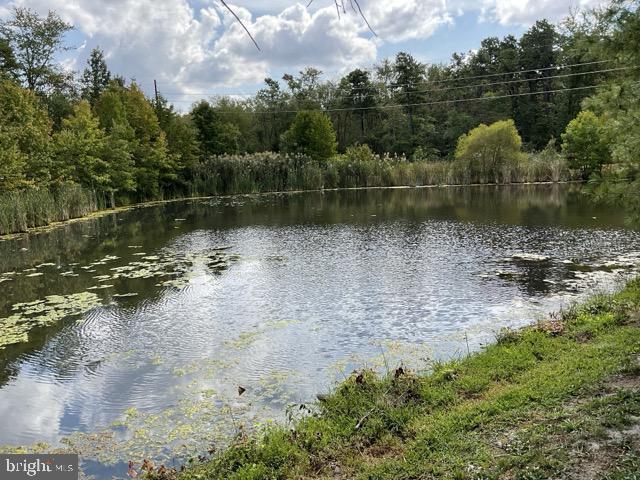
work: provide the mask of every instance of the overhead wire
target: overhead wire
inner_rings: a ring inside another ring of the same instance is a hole
[[[275,110],[253,111],[245,110],[241,113],[258,115],[265,114],[294,114],[303,111],[318,111],[326,113],[336,112],[351,111],[386,110],[397,108],[419,107],[470,102],[475,101],[488,101],[516,97],[520,97],[582,90],[595,89],[602,85],[591,85],[587,86],[546,90],[535,92],[523,92],[514,94],[496,95],[459,99],[443,100],[428,102],[407,103],[403,104],[390,104],[367,107],[324,108],[310,109],[303,108],[294,110]],[[227,111],[221,110],[216,110],[216,113],[225,114],[237,114],[241,112],[229,110]]]
[[[639,66],[629,66],[607,69],[595,70],[543,77],[516,79],[508,80],[497,82],[483,83],[468,85],[461,85],[450,87],[436,89],[418,90],[403,92],[412,95],[443,92],[455,90],[478,88],[520,83],[534,81],[574,77],[586,75],[609,73],[617,72],[640,68]],[[378,96],[387,92],[381,91],[374,93],[346,95],[342,95],[331,97],[332,100],[361,99]],[[178,97],[183,96],[198,96],[205,97],[205,96],[222,98],[229,97],[231,94],[210,94],[203,92],[198,93],[187,93],[183,94],[177,93],[168,93],[164,94]]]

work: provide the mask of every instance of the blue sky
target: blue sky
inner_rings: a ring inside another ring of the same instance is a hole
[[[370,67],[383,58],[392,56],[399,51],[408,51],[423,62],[445,62],[453,52],[463,52],[476,48],[481,40],[488,36],[520,35],[538,18],[558,21],[569,13],[570,8],[587,8],[599,5],[599,0],[359,0],[378,37],[372,36],[358,15],[351,11],[338,17],[332,0],[315,0],[310,8],[293,0],[235,0],[229,1],[260,43],[263,52],[257,51],[241,28],[217,0],[0,0],[0,17],[8,14],[12,5],[26,6],[44,14],[50,9],[54,10],[77,28],[68,38],[69,43],[79,47],[65,55],[64,62],[69,69],[81,70],[91,49],[98,45],[105,51],[111,71],[127,78],[135,78],[150,94],[154,78],[170,99],[183,108],[202,94],[224,93],[249,94],[258,89],[266,75],[279,79],[284,72],[294,73],[307,66],[319,67],[329,78],[337,78],[355,67]]]
[[[520,24],[508,25],[503,25],[497,22],[479,22],[477,14],[470,12],[455,18],[455,24],[438,29],[431,37],[422,39],[414,39],[392,44],[386,44],[378,50],[382,57],[392,56],[398,51],[409,51],[423,62],[432,63],[448,62],[454,52],[467,52],[478,47],[481,41],[486,37],[495,36],[501,38],[507,35],[512,34],[518,37],[526,31],[526,27]]]

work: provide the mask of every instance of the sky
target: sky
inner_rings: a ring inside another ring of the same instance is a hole
[[[51,9],[76,27],[65,39],[74,48],[61,59],[68,69],[82,70],[92,48],[98,46],[105,51],[109,67],[113,73],[135,80],[150,94],[153,90],[153,79],[157,80],[159,90],[181,110],[197,99],[215,94],[250,94],[260,88],[265,77],[280,79],[283,73],[296,73],[307,66],[313,66],[323,71],[327,78],[336,78],[357,67],[366,68],[400,51],[407,51],[424,63],[446,62],[453,52],[464,52],[477,48],[482,39],[489,36],[520,35],[537,19],[560,20],[572,10],[597,6],[602,0],[358,0],[377,37],[371,33],[359,15],[351,11],[338,17],[333,0],[314,0],[310,7],[295,0],[232,0],[228,2],[253,34],[262,50],[257,50],[241,27],[218,0],[0,0],[0,17],[6,17],[14,5],[28,7],[44,14]]]

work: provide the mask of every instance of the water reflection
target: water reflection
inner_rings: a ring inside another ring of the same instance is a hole
[[[573,186],[527,186],[472,188],[364,190],[284,195],[243,196],[174,203],[124,212],[22,239],[0,242],[1,319],[16,314],[16,304],[91,291],[101,304],[82,315],[29,331],[28,340],[0,348],[0,444],[30,444],[37,441],[59,442],[62,436],[83,449],[86,458],[109,464],[135,454],[163,458],[169,445],[183,452],[195,451],[228,433],[230,415],[248,422],[279,416],[287,403],[306,401],[329,387],[339,374],[378,357],[383,348],[387,362],[402,358],[447,358],[466,348],[465,334],[474,348],[489,340],[499,327],[526,323],[595,289],[612,289],[637,263],[638,232],[626,230],[620,211],[590,206]],[[244,396],[237,396],[237,385],[248,388]],[[101,431],[92,438],[76,433]]]

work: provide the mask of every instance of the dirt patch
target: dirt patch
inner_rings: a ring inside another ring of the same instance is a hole
[[[611,377],[604,383],[603,387],[603,391],[607,394],[614,394],[618,391],[622,389],[635,391],[640,389],[640,376],[636,375],[616,375]]]
[[[636,451],[640,450],[640,416],[631,415],[627,418],[631,423],[619,428],[608,428],[604,430],[602,437],[588,439],[582,451],[574,446],[573,450],[576,457],[583,456],[572,467],[566,478],[573,480],[596,480],[615,469],[616,463],[627,453],[629,448]],[[636,392],[640,390],[640,375],[615,375],[608,378],[604,383],[602,389],[603,396],[613,396],[623,390]]]

